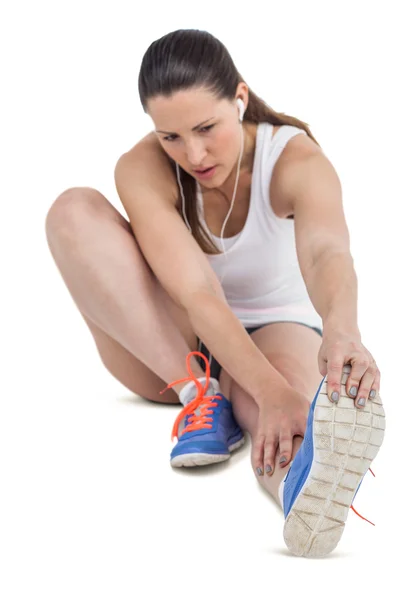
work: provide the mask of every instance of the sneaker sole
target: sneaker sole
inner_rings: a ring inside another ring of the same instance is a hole
[[[331,552],[337,545],[342,535],[349,510],[360,482],[377,454],[383,441],[385,426],[385,414],[379,394],[372,400],[368,399],[365,409],[355,408],[354,399],[347,396],[345,386],[351,368],[346,365],[343,370],[341,390],[341,396],[338,404],[332,403],[327,396],[327,382],[323,383],[316,402],[313,423],[313,460],[310,471],[286,519],[283,534],[286,545],[294,555],[308,557],[322,557]]]
[[[187,454],[183,454],[175,457],[170,461],[171,467],[190,467],[203,466],[225,461],[230,458],[230,454],[219,454],[197,453],[191,453]],[[243,436],[240,440],[228,447],[230,453],[241,447],[245,443],[245,439]]]

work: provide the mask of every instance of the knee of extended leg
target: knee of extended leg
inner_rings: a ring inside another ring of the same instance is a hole
[[[94,188],[86,187],[74,187],[66,190],[59,195],[53,203],[48,211],[45,221],[45,226],[47,237],[54,231],[66,230],[77,224],[82,223],[82,217],[88,210],[92,211],[102,205],[106,200],[104,196]]]

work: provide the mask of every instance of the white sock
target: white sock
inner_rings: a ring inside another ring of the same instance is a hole
[[[185,406],[186,405],[195,398],[198,392],[197,387],[194,381],[190,381],[183,387],[179,394],[179,399],[181,403]],[[219,383],[217,379],[210,377],[209,380],[209,385],[207,390],[203,395],[215,395],[221,392]],[[204,385],[206,381],[206,377],[204,376],[196,379],[203,385]]]

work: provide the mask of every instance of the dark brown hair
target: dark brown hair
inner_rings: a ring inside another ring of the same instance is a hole
[[[138,81],[140,101],[146,114],[148,100],[159,95],[169,97],[178,91],[201,87],[209,91],[218,99],[234,100],[239,83],[245,80],[238,71],[225,45],[208,32],[194,29],[181,29],[169,33],[152,43],[147,50],[142,60]],[[221,253],[200,223],[196,205],[196,180],[179,166],[182,186],[185,197],[185,212],[194,237],[203,251],[209,254],[217,254]],[[249,100],[243,120],[255,124],[267,122],[273,125],[290,125],[303,129],[312,140],[319,145],[309,129],[308,124],[294,117],[276,112],[264,101],[249,88]],[[183,218],[181,199],[177,208]],[[171,167],[175,171],[175,163],[169,156]]]

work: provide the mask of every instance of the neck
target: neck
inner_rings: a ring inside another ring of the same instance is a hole
[[[249,123],[243,125],[244,144],[242,160],[239,171],[238,188],[238,196],[240,191],[240,196],[245,195],[250,188],[251,184],[254,161],[257,131],[258,124]],[[214,189],[221,193],[230,202],[232,197],[237,175],[237,166],[239,157],[226,181],[219,187]]]
[[[252,174],[253,170],[256,140],[257,130],[258,125],[250,123],[251,124],[243,125],[244,141],[244,148],[243,155],[240,168],[240,172]]]

